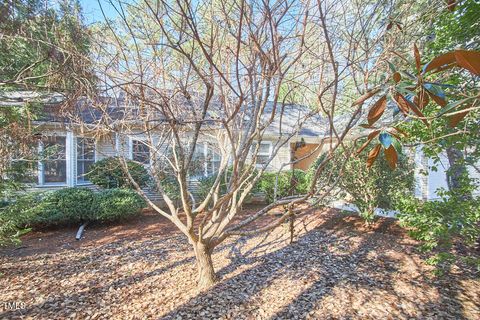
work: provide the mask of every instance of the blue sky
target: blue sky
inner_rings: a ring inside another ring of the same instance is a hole
[[[80,3],[83,9],[84,15],[88,24],[104,20],[104,17],[100,8],[99,1],[106,15],[108,18],[112,18],[116,17],[117,13],[113,7],[109,4],[108,0],[80,0]],[[115,1],[112,2],[115,3]]]

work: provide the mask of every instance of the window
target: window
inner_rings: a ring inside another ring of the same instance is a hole
[[[77,182],[82,183],[88,182],[88,179],[86,179],[85,174],[89,172],[91,166],[95,161],[95,140],[88,138],[77,138],[77,178]]]
[[[189,172],[191,176],[198,177],[205,176],[205,169],[206,159],[205,155],[204,144],[200,143],[198,143],[195,148],[192,160],[190,165],[190,169]]]
[[[221,156],[216,152],[211,147],[207,146],[207,158],[206,165],[207,167],[206,172],[207,176],[213,175],[215,173],[219,170],[221,160]]]
[[[263,141],[265,142],[260,142],[260,144],[257,155],[256,161],[256,165],[258,166],[262,166],[266,164],[270,160],[272,152],[272,143],[268,141]],[[252,145],[252,153],[254,153],[258,145],[254,142]]]
[[[44,160],[42,163],[42,168],[41,172],[42,178],[43,183],[66,183],[67,172],[66,157],[66,137],[55,136],[51,136],[46,138],[43,142],[41,146],[41,150],[43,149]]]
[[[144,142],[140,140],[132,140],[132,160],[145,164],[150,164],[150,151],[148,145]]]
[[[193,177],[209,176],[215,174],[218,170],[220,166],[221,158],[220,154],[216,152],[214,148],[205,142],[206,143],[198,143],[195,149],[189,173]]]

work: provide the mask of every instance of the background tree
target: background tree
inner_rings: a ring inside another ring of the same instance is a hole
[[[383,96],[370,110],[366,127],[372,129],[369,141],[377,141],[377,146],[370,151],[368,164],[372,164],[380,153],[383,133],[387,132],[389,139],[404,142],[408,145],[422,148],[423,153],[434,160],[433,171],[446,165],[448,190],[437,190],[439,203],[426,203],[406,197],[400,201],[398,209],[402,212],[401,218],[406,225],[412,228],[412,235],[426,242],[426,248],[440,252],[432,262],[454,262],[455,256],[470,255],[472,251],[455,248],[453,243],[463,248],[475,243],[471,240],[480,235],[478,205],[473,193],[478,187],[478,182],[468,173],[467,164],[473,172],[478,170],[478,131],[479,93],[478,77],[480,73],[479,33],[477,28],[473,28],[478,22],[475,16],[479,8],[478,1],[461,1],[438,13],[437,19],[433,20],[425,27],[426,37],[413,47],[413,54],[397,54],[405,62],[404,66],[392,64],[391,73],[392,79],[388,94]],[[385,111],[388,101],[391,101],[402,118],[387,126],[374,125]],[[448,164],[442,164],[442,155],[447,156]],[[474,261],[480,261],[477,256]]]
[[[38,157],[35,153],[36,148],[30,148],[37,143],[32,122],[41,115],[45,103],[52,102],[53,96],[58,107],[58,113],[71,108],[76,98],[93,89],[93,74],[89,60],[90,35],[82,19],[81,10],[78,1],[61,1],[58,6],[52,7],[48,1],[40,0],[8,0],[0,3],[0,85],[0,197],[4,198],[6,194],[19,189]]]
[[[425,242],[424,248],[437,253],[430,261],[444,267],[460,256],[478,264],[480,260],[471,256],[473,250],[465,250],[465,246],[471,248],[480,235],[478,205],[474,195],[479,185],[473,174],[478,174],[479,152],[479,77],[480,70],[478,63],[479,59],[480,33],[477,27],[479,23],[476,14],[480,8],[478,1],[459,1],[453,10],[443,10],[437,18],[427,28],[425,32],[427,36],[419,46],[422,50],[422,61],[437,61],[437,67],[446,63],[464,68],[450,68],[431,76],[425,87],[430,90],[424,102],[422,112],[428,120],[428,127],[421,121],[411,121],[403,123],[401,129],[409,135],[402,140],[407,144],[421,149],[422,153],[433,160],[432,170],[442,170],[446,167],[448,190],[437,190],[439,198],[437,203],[425,203],[406,197],[399,204],[399,210],[403,213],[401,219],[405,225],[411,228],[415,237]],[[469,57],[465,60],[455,61],[448,57],[449,53],[459,48],[477,50],[476,58]],[[443,57],[443,61],[438,62],[437,56]],[[468,60],[474,64],[467,65]]]

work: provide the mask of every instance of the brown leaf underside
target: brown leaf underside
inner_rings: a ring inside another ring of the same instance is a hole
[[[395,169],[397,164],[398,158],[397,152],[393,146],[394,145],[390,145],[389,148],[385,149],[384,152],[386,159],[389,165],[392,169]]]
[[[381,117],[385,110],[387,102],[385,96],[383,96],[376,102],[370,110],[368,116],[368,120],[369,126],[373,124]]]
[[[371,167],[375,161],[378,156],[380,152],[381,146],[382,145],[378,144],[371,150],[368,156],[367,163],[367,168]]]

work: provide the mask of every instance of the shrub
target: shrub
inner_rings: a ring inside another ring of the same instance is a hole
[[[199,179],[199,185],[197,195],[202,200],[206,198],[208,194],[216,179],[217,175],[215,174],[207,177],[203,177]],[[220,185],[220,195],[224,195],[227,191],[227,187],[231,177],[233,171],[233,167],[229,167],[226,171],[221,178]],[[258,182],[252,189],[246,199],[252,194],[258,191]],[[255,176],[257,171],[255,170],[252,176]],[[241,188],[240,191],[244,191]]]
[[[258,183],[258,189],[264,193],[268,203],[274,202],[275,192],[275,185],[277,185],[276,193],[277,199],[279,199],[291,195],[299,195],[307,192],[311,179],[310,174],[298,169],[272,173],[268,172],[263,174]]]
[[[176,178],[173,174],[167,174],[169,175],[164,175],[164,176],[161,180],[161,185],[164,191],[168,196],[171,200],[177,200],[181,198],[180,193],[180,188],[178,182]]]
[[[74,224],[93,220],[95,213],[98,209],[98,205],[95,193],[91,190],[86,188],[64,188],[48,194],[43,200],[38,209],[39,211],[36,218],[36,224],[54,225]]]
[[[107,189],[96,193],[89,189],[83,188],[66,188],[57,191],[37,192],[26,193],[8,201],[9,204],[0,208],[0,245],[19,242],[19,237],[31,228],[40,227],[76,224],[91,221],[111,221],[124,218],[138,213],[146,204],[144,200],[131,189]]]
[[[213,185],[215,181],[217,176],[215,175],[210,175],[212,176],[205,177],[201,177],[199,180],[199,184],[197,192],[198,197],[203,200],[207,197],[208,193]],[[225,194],[227,189],[226,183],[222,180],[220,183],[220,194]]]
[[[109,157],[101,160],[93,164],[90,170],[85,176],[93,183],[107,189],[114,188],[131,188],[133,187],[122,167],[119,159],[115,157]],[[144,166],[135,162],[126,160],[127,166],[130,173],[135,182],[136,182],[142,187],[146,186],[150,179],[150,177]]]
[[[140,210],[146,206],[145,200],[132,190],[128,189],[107,189],[100,192],[97,197],[99,205],[99,209],[95,216],[95,220],[104,221],[112,221],[125,218],[137,214]]]
[[[28,231],[27,227],[34,218],[35,211],[31,209],[36,208],[36,204],[40,203],[43,195],[43,193],[37,192],[33,192],[18,197],[15,199],[9,199],[9,201],[5,201],[6,205],[0,208],[0,246],[7,245],[11,243],[19,243],[19,236]]]
[[[480,258],[468,255],[474,250],[465,250],[461,247],[474,248],[480,236],[480,199],[472,197],[466,198],[465,195],[472,191],[466,183],[462,188],[453,191],[437,190],[442,199],[435,201],[423,201],[410,196],[398,196],[395,202],[395,208],[400,212],[398,216],[402,225],[408,227],[410,236],[422,242],[421,249],[425,252],[434,253],[427,261],[438,267],[436,271],[441,273],[443,269],[459,258],[473,262],[480,271]]]
[[[319,184],[328,185],[332,182],[328,180],[328,176],[340,177],[338,187],[344,192],[351,196],[351,201],[359,210],[361,215],[367,222],[371,222],[374,218],[374,208],[393,209],[394,198],[398,195],[407,195],[412,193],[414,185],[413,165],[404,154],[399,154],[397,167],[394,171],[389,167],[387,162],[382,154],[368,170],[366,167],[367,154],[355,155],[346,155],[344,152],[338,151],[333,159],[328,162],[319,180]]]

